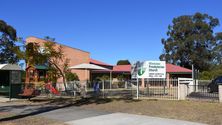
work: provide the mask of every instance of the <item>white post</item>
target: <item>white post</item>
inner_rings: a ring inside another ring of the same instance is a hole
[[[103,99],[104,97],[104,79],[103,81],[102,87],[103,91]]]
[[[139,99],[139,82],[137,77],[137,99]]]
[[[178,78],[178,100],[180,100],[180,78]]]
[[[192,65],[192,78],[194,81],[194,65]]]
[[[112,71],[110,71],[110,91],[112,88]]]
[[[87,89],[88,79],[87,69],[85,69],[85,75],[86,79],[85,90],[87,93]]]

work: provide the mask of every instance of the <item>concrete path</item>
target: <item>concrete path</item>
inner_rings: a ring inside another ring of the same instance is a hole
[[[168,119],[153,117],[138,115],[129,114],[123,113],[114,113],[112,114],[111,114],[99,116],[92,117],[83,119],[66,122],[67,124],[72,125],[86,125],[90,123],[90,125],[205,125],[203,124],[197,123],[185,121],[178,120]]]
[[[115,113],[100,111],[92,110],[88,109],[84,109],[77,107],[67,107],[69,108],[64,108],[40,114],[42,116],[48,118],[57,120],[62,121],[70,125],[88,125],[86,124],[95,125],[203,125],[205,124],[191,122],[179,120],[169,119],[162,118],[152,117],[147,116],[130,114],[122,113]]]
[[[84,109],[77,107],[67,107],[69,108],[64,108],[48,112],[46,112],[39,115],[47,118],[48,118],[57,120],[65,122],[87,118],[98,116],[109,114],[110,114],[110,112],[96,111],[94,110]]]

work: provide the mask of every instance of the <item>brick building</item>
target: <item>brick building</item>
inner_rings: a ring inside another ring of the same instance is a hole
[[[62,46],[65,58],[70,59],[69,66],[74,66],[83,63],[88,63],[97,65],[110,69],[106,71],[104,70],[99,70],[88,72],[90,71],[80,70],[76,70],[72,69],[72,72],[76,73],[81,81],[92,80],[98,76],[105,75],[103,74],[110,75],[111,78],[113,78],[112,81],[115,81],[118,75],[124,74],[128,78],[126,79],[131,79],[131,65],[117,65],[119,66],[112,65],[93,59],[90,58],[90,53],[79,49],[57,43],[55,44],[60,45]],[[46,76],[47,66],[42,65],[38,65],[34,66],[27,64],[26,73],[26,82],[37,82],[42,81],[42,79]],[[170,64],[166,64],[166,69],[167,79],[182,77],[186,77],[187,78],[192,77],[192,70],[188,69],[178,66]],[[41,47],[46,41],[46,40],[34,37],[28,37],[26,40],[27,43],[38,43]],[[62,78],[57,79],[57,83],[62,83]],[[142,85],[144,88],[144,80],[142,80]]]
[[[90,61],[90,53],[79,49],[75,48],[60,44],[57,43],[57,45],[61,45],[64,53],[65,58],[66,58],[70,60],[69,65],[72,66],[77,65],[83,63],[89,63]],[[41,78],[45,77],[45,70],[47,70],[47,67],[41,66],[32,66],[28,64],[27,63],[26,74],[26,82],[37,82],[41,81]],[[34,37],[28,37],[26,40],[26,44],[31,43],[37,43],[41,46],[43,46],[46,41],[46,40]],[[85,75],[86,73],[86,72],[82,70],[72,70],[72,72],[75,72],[78,76],[80,80],[84,80],[88,79],[89,75]],[[62,82],[62,78],[61,78],[56,82]],[[89,74],[88,70],[87,73]]]

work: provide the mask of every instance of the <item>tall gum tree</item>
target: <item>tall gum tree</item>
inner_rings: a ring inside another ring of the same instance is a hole
[[[17,53],[19,53],[20,50],[18,46],[17,47],[15,43],[17,39],[16,31],[13,27],[9,25],[5,22],[2,20],[0,20],[0,63],[11,63],[13,64],[18,62],[20,58],[19,57]]]
[[[193,64],[196,68],[200,70],[200,71],[207,70],[210,68],[214,61],[215,57],[214,49],[217,45],[216,33],[214,33],[214,31],[215,27],[219,26],[219,21],[218,19],[213,17],[206,14],[198,13],[193,14],[195,15],[186,15],[177,17],[173,19],[172,24],[168,26],[167,37],[166,39],[162,39],[162,43],[164,46],[164,52],[159,56],[160,60],[164,60],[169,63],[171,63],[182,66],[187,68],[191,68]]]

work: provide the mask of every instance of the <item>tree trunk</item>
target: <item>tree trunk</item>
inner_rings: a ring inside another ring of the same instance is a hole
[[[59,67],[59,66],[52,62],[53,61],[48,61],[53,65],[54,65],[57,70],[58,68],[58,70],[62,76],[63,80],[64,88],[65,88],[65,92],[67,92],[66,80],[65,75]]]

